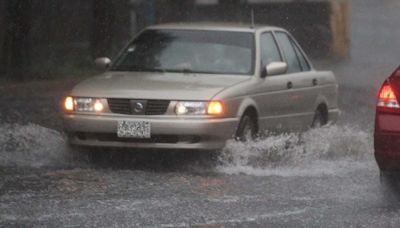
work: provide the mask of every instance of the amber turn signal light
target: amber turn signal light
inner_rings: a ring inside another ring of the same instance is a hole
[[[207,113],[210,115],[222,115],[224,112],[224,108],[222,102],[218,101],[212,101],[208,103]]]
[[[74,109],[74,99],[71,97],[66,97],[65,100],[64,107],[66,111],[73,111]]]

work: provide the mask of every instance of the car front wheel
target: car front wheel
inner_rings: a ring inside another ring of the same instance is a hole
[[[235,137],[236,140],[239,141],[246,142],[251,141],[255,139],[257,134],[257,125],[255,119],[251,116],[247,114],[245,114],[241,119],[240,123],[239,123],[237,131]]]

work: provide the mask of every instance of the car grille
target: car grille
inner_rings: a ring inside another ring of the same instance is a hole
[[[148,101],[145,113],[147,115],[160,115],[165,114],[170,103],[170,101],[162,100],[148,100]]]
[[[128,99],[108,99],[108,104],[111,112],[121,114],[131,114],[130,100]]]
[[[131,99],[116,99],[112,98],[114,99],[108,99],[108,104],[111,112],[121,114],[128,114],[126,115],[134,114],[131,107]],[[161,115],[165,114],[167,110],[170,103],[170,101],[166,100],[147,100],[146,108],[145,111],[145,115]]]

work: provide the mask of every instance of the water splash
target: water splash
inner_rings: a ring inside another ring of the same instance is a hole
[[[46,166],[66,166],[70,160],[68,150],[63,135],[56,131],[34,124],[21,125],[19,124],[2,124],[0,127],[0,166],[7,167],[32,167],[34,168]]]
[[[372,135],[370,132],[349,126],[338,126],[334,125],[316,129],[312,129],[303,133],[291,133],[279,135],[270,135],[252,142],[246,143],[231,141],[229,142],[219,158],[220,163],[217,168],[218,171],[230,174],[237,174],[241,173],[260,176],[269,175],[310,175],[337,174],[342,171],[346,171],[346,167],[359,168],[370,166],[373,152]]]
[[[373,161],[372,154],[372,134],[367,131],[348,126],[330,126],[322,128],[310,130],[304,133],[291,133],[279,135],[273,135],[248,143],[229,141],[226,147],[221,153],[216,170],[223,173],[234,174],[241,173],[260,176],[269,175],[307,175],[336,174],[347,167],[360,168],[370,165],[367,161]],[[1,124],[0,129],[0,167],[53,167],[62,168],[66,167],[87,166],[84,158],[74,158],[73,152],[68,147],[65,141],[65,137],[59,132],[34,124],[21,125],[17,124]],[[174,157],[170,159],[178,159]]]

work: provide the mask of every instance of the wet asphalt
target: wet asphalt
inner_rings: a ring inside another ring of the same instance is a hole
[[[205,227],[335,227],[397,227],[400,221],[399,187],[391,188],[380,183],[377,168],[373,162],[335,161],[320,164],[310,172],[305,166],[298,173],[290,167],[276,169],[272,172],[265,171],[264,175],[260,176],[244,174],[228,174],[217,172],[210,172],[210,168],[195,163],[196,169],[190,168],[172,171],[163,168],[148,166],[142,169],[133,167],[124,169],[118,168],[85,167],[77,168],[61,168],[5,169],[1,170],[0,195],[0,225],[6,227],[12,226],[21,227],[119,227],[188,227],[192,226]],[[189,159],[180,164],[193,162]]]

